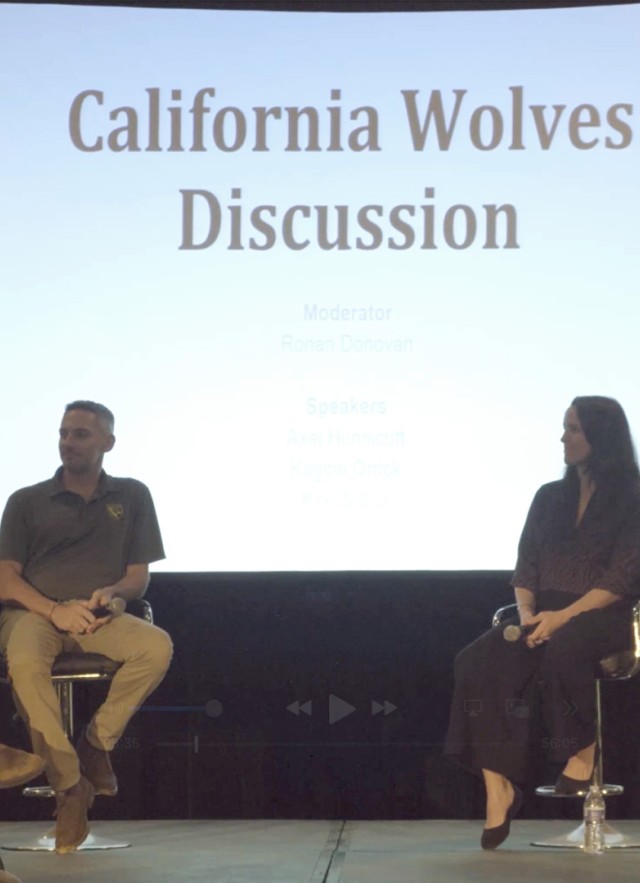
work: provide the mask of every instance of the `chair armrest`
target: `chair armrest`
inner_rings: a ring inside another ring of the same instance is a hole
[[[613,654],[602,659],[599,664],[601,675],[608,679],[628,679],[637,675],[640,670],[640,602],[637,602],[632,609],[632,645],[630,649]]]
[[[495,627],[501,623],[508,615],[512,615],[517,609],[518,605],[514,602],[513,604],[507,605],[500,608],[494,613],[492,620],[492,627]]]
[[[153,624],[153,613],[150,603],[143,598],[137,598],[127,602],[127,612],[152,624]]]

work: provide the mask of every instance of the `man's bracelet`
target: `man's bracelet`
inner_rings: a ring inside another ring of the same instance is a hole
[[[53,613],[57,606],[58,606],[62,603],[59,600],[54,602],[48,614],[48,620],[52,622],[52,617]]]
[[[535,609],[534,605],[526,603],[524,604],[518,604],[516,605],[518,610],[522,609],[526,609],[533,610]]]

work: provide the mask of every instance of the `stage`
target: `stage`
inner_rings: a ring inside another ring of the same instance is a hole
[[[603,856],[591,857],[578,850],[537,849],[529,841],[567,833],[567,821],[515,821],[508,842],[495,852],[483,852],[479,846],[481,821],[286,821],[191,821],[114,821],[93,823],[94,834],[132,841],[131,848],[107,851],[83,851],[68,855],[1,851],[5,866],[27,883],[46,883],[78,881],[96,883],[250,883],[471,883],[507,883],[587,881],[604,880],[620,883],[638,879],[639,849],[609,851]],[[37,836],[44,830],[40,822],[1,823],[0,842],[6,844]],[[640,820],[616,823],[622,833],[640,837]]]

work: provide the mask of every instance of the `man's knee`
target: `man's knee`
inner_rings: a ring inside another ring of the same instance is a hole
[[[173,653],[173,643],[168,633],[155,626],[147,632],[144,647],[145,655],[149,661],[154,670],[159,673],[163,673],[169,668]]]

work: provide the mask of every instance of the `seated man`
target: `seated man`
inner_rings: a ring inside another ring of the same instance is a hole
[[[44,758],[46,775],[57,796],[56,851],[64,854],[77,848],[89,833],[87,815],[95,794],[115,795],[118,785],[108,757],[131,716],[162,680],[172,657],[171,639],[160,629],[132,615],[100,616],[116,596],[128,601],[143,595],[149,582],[149,563],[165,557],[152,499],[146,486],[136,480],[110,477],[102,469],[103,455],[114,447],[114,417],[106,407],[89,401],[75,401],[67,406],[60,427],[59,448],[62,464],[53,478],[18,491],[9,498],[0,525],[0,651],[6,655],[15,701],[30,731],[34,752]],[[74,749],[62,730],[59,704],[50,677],[53,660],[62,651],[100,653],[122,663],[112,681],[105,703],[99,708]]]

